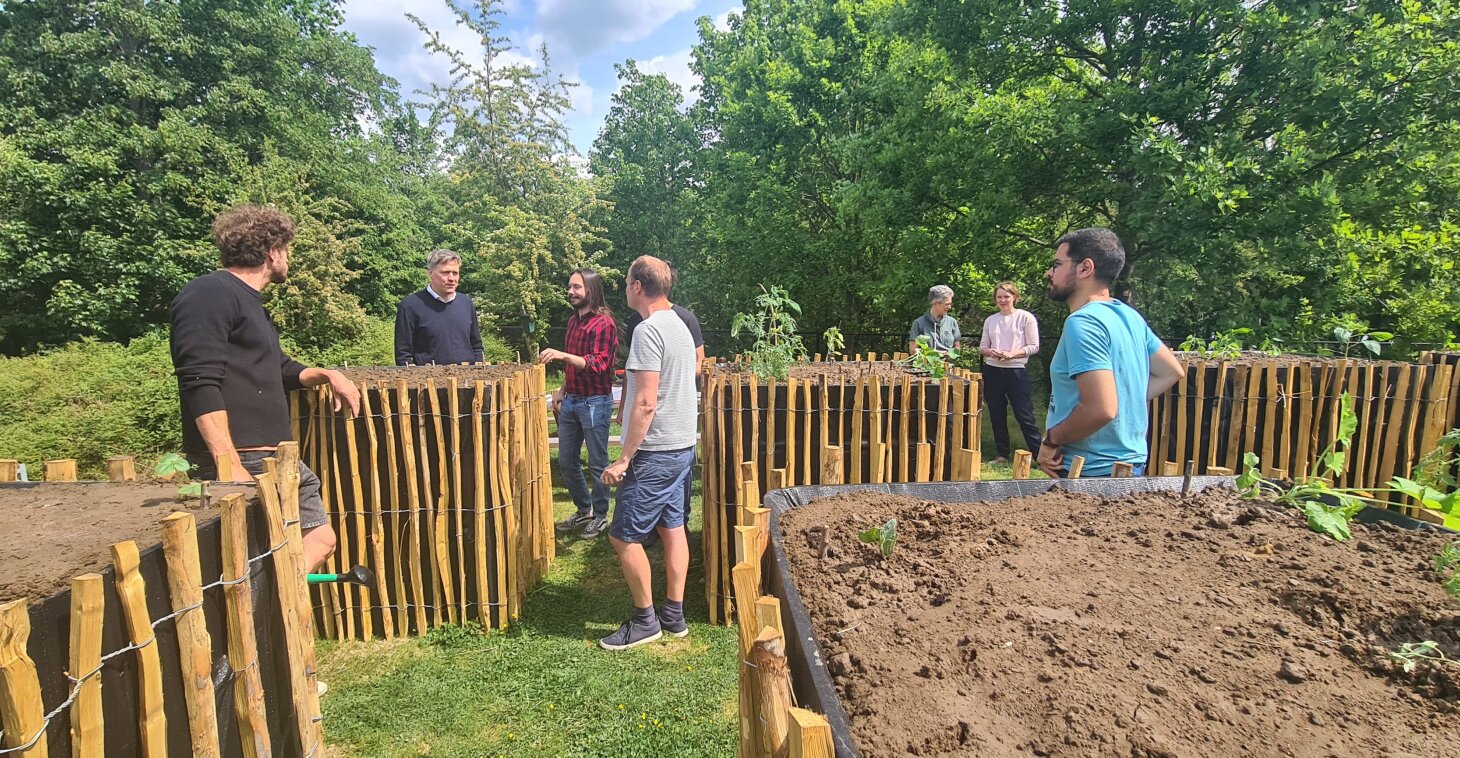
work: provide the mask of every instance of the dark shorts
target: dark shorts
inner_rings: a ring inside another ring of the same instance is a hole
[[[688,510],[685,484],[692,471],[695,450],[693,446],[679,450],[665,451],[637,451],[617,489],[616,504],[610,534],[621,542],[642,543],[658,526],[671,529],[686,526]]]
[[[301,461],[299,465],[300,469],[300,528],[305,531],[329,524],[329,518],[325,510],[320,493],[320,481],[314,472]],[[275,455],[274,451],[240,451],[239,455],[244,467],[250,474],[257,475],[263,473],[265,460]],[[188,459],[194,467],[189,473],[192,478],[206,480],[216,480],[217,474],[214,462],[204,456],[189,455]]]

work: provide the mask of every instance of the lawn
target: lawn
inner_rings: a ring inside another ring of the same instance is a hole
[[[629,610],[628,595],[606,536],[594,541],[559,540],[557,561],[540,586],[529,595],[518,624],[505,633],[466,628],[441,628],[421,638],[383,642],[318,642],[320,675],[331,687],[323,702],[327,738],[334,756],[626,756],[728,756],[737,752],[736,631],[707,625],[700,540],[700,497],[696,489],[691,526],[692,563],[686,605],[692,634],[621,654],[598,650],[596,639],[614,630]],[[1011,466],[991,464],[993,445],[990,426],[984,423],[984,479],[1009,478]],[[567,516],[573,508],[563,488],[555,489],[557,518]],[[657,573],[662,565],[662,550],[649,551]],[[1044,398],[1035,398],[1036,419],[1043,421]],[[1010,418],[1011,435],[1017,449],[1023,439]],[[662,600],[662,571],[654,595]]]

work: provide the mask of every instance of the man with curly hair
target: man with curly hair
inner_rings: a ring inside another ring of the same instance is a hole
[[[266,286],[286,281],[294,224],[289,217],[273,208],[243,204],[219,215],[212,225],[213,240],[221,254],[222,269],[194,278],[179,293],[171,304],[171,354],[179,384],[184,451],[200,479],[218,479],[217,461],[227,461],[232,480],[247,481],[263,471],[264,460],[273,456],[279,443],[292,437],[286,391],[329,383],[334,391],[336,410],[347,406],[351,416],[359,412],[359,394],[355,384],[338,371],[306,367],[283,353],[277,333],[260,299]],[[337,540],[321,502],[319,478],[301,462],[300,519],[306,568],[314,568],[333,552]]]

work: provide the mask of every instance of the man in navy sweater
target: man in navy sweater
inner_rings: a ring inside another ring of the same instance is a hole
[[[483,361],[483,347],[476,311],[471,297],[457,291],[461,267],[461,257],[451,250],[437,249],[428,256],[427,265],[430,282],[425,289],[407,296],[398,307],[395,332],[395,355],[397,365],[442,365]]]

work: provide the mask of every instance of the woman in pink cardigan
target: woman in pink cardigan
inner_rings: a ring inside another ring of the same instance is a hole
[[[1042,437],[1032,412],[1032,389],[1026,367],[1028,358],[1039,351],[1038,323],[1032,313],[1015,307],[1020,295],[1018,286],[1010,281],[1003,281],[996,286],[994,294],[998,311],[985,320],[979,350],[985,360],[982,371],[986,403],[993,426],[997,457],[995,463],[1008,462],[1011,447],[1006,422],[1006,406],[1011,405],[1029,451],[1038,452]]]

